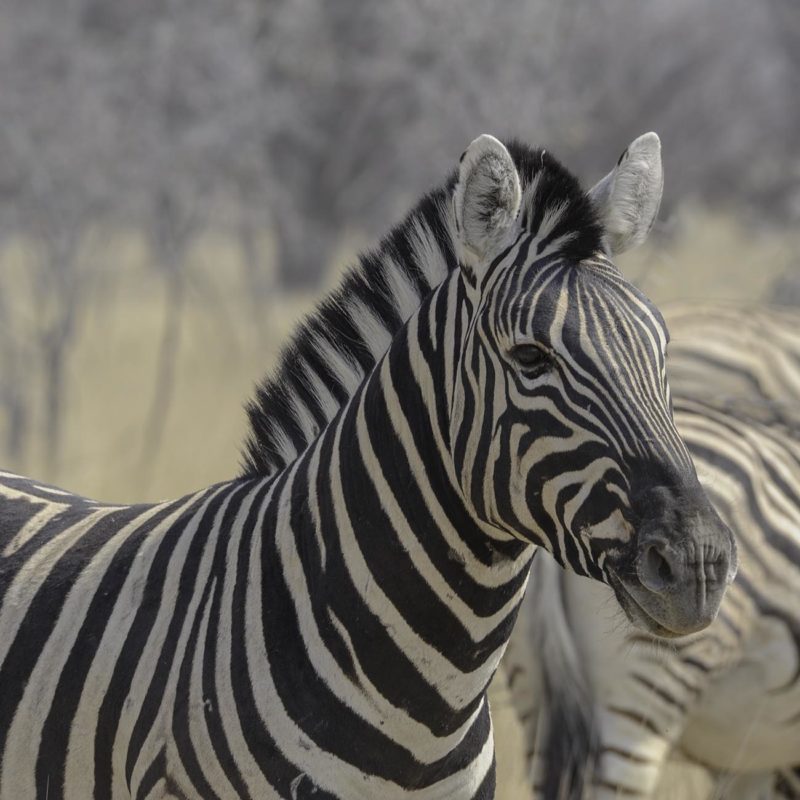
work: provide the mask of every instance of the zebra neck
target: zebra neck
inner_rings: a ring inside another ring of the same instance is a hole
[[[524,590],[532,547],[518,542],[492,542],[469,513],[442,456],[437,418],[414,377],[408,340],[398,342],[333,425],[295,465],[276,493],[278,537],[289,543],[283,569],[308,658],[314,665],[314,681],[324,680],[338,701],[368,722],[373,737],[382,732],[414,754],[416,761],[431,764],[454,753],[474,725],[485,724],[485,689],[504,651]],[[274,571],[264,558],[264,572]]]

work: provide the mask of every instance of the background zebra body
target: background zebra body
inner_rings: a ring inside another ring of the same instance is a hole
[[[535,544],[544,545],[567,567],[613,583],[642,627],[668,635],[701,628],[713,618],[736,563],[733,540],[704,495],[670,416],[664,370],[666,335],[660,314],[602,255],[644,239],[659,204],[662,174],[656,136],[635,141],[590,200],[558,162],[538,151],[478,138],[462,157],[458,179],[432,195],[351,274],[290,345],[280,374],[263,386],[251,411],[253,429],[246,476],[171,503],[138,507],[106,507],[9,475],[0,481],[2,504],[0,711],[3,715],[0,798],[104,798],[394,798],[488,800],[494,794],[494,752],[486,691],[514,624]],[[642,552],[675,566],[674,581],[662,586],[655,570],[628,570]],[[668,513],[682,517],[667,539],[654,539]],[[652,492],[667,499],[661,511],[641,510]]]
[[[702,399],[771,425],[782,425],[796,431],[800,429],[800,319],[796,310],[765,306],[745,307],[733,304],[697,302],[665,306],[664,314],[672,335],[670,346],[669,373],[671,389],[678,395]]]
[[[708,493],[735,531],[742,555],[739,573],[712,627],[671,647],[654,646],[649,637],[620,624],[609,594],[565,573],[545,557],[535,560],[531,598],[506,656],[505,669],[527,730],[529,752],[537,751],[535,769],[541,796],[639,796],[652,797],[660,781],[664,798],[679,771],[663,773],[669,757],[676,752],[716,773],[733,774],[723,780],[722,797],[772,797],[776,789],[775,771],[800,762],[800,619],[796,597],[800,596],[800,443],[795,425],[796,400],[783,392],[800,383],[796,314],[736,313],[729,307],[696,305],[666,310],[673,334],[670,367],[677,425],[685,438]],[[782,796],[793,797],[794,776],[784,772]],[[768,351],[772,369],[763,368],[758,353]],[[580,776],[571,790],[561,777],[572,774]],[[703,394],[703,401],[685,399],[688,393]],[[590,764],[597,757],[596,774]]]

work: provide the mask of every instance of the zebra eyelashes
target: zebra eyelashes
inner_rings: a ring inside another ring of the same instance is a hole
[[[531,379],[540,377],[553,368],[554,360],[550,353],[538,345],[527,343],[513,346],[509,352],[509,356],[524,377]]]

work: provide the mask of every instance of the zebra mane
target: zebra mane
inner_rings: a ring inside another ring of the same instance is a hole
[[[427,194],[398,226],[382,239],[376,248],[361,254],[355,264],[348,269],[337,287],[328,293],[297,328],[281,354],[276,369],[258,384],[254,398],[245,406],[250,425],[243,456],[243,475],[272,475],[293,461],[322,431],[346,403],[389,347],[392,339],[425,298],[457,265],[451,197],[458,176],[453,172],[443,185]],[[540,232],[551,241],[561,238],[564,257],[579,260],[589,257],[601,249],[603,231],[593,204],[574,177],[550,154],[513,140],[506,145],[519,171],[522,188],[521,225],[532,232]]]

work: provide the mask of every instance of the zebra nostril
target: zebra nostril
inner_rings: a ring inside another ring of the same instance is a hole
[[[667,557],[659,544],[652,543],[646,546],[639,556],[637,571],[642,584],[651,591],[658,593],[662,592],[673,586],[676,580],[674,571]]]
[[[655,557],[658,561],[658,565],[657,570],[659,578],[665,583],[671,582],[673,576],[672,571],[667,560],[659,554],[655,554]]]

